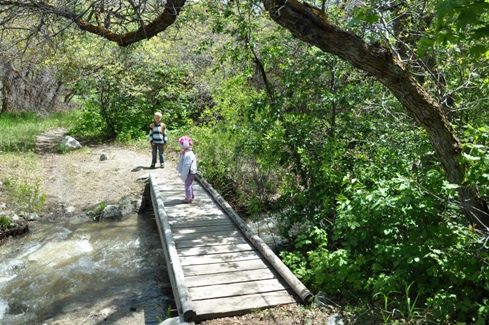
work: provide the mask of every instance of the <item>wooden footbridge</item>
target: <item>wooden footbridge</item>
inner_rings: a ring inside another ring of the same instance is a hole
[[[177,309],[180,317],[186,322],[199,322],[203,320],[243,314],[253,310],[266,308],[284,304],[308,302],[312,295],[309,291],[291,272],[262,240],[254,234],[230,206],[204,179],[197,177],[194,186],[196,198],[191,204],[183,204],[184,192],[183,182],[177,177],[170,179],[161,179],[150,173],[150,189],[153,206],[167,265]]]

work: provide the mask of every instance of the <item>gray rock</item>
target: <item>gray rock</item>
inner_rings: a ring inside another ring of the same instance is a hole
[[[107,205],[102,212],[101,219],[105,219],[120,220],[130,215],[138,212],[141,205],[141,200],[136,200],[126,199],[119,205]]]
[[[71,213],[75,212],[76,208],[72,206],[68,207],[65,209],[66,213]]]
[[[75,139],[69,136],[67,136],[60,142],[61,147],[67,147],[73,149],[81,148],[82,147],[80,143]]]
[[[330,316],[326,319],[326,325],[342,325],[344,324],[342,315],[337,313]]]
[[[107,205],[104,209],[102,213],[101,218],[106,219],[121,219],[122,217],[121,209],[119,205]]]
[[[196,323],[192,322],[185,322],[182,316],[178,317],[169,318],[160,323],[158,324],[160,325],[193,325]]]
[[[31,221],[35,221],[39,219],[40,218],[38,214],[36,213],[23,213],[22,215],[24,219],[24,220]]]
[[[108,154],[104,153],[102,153],[100,157],[100,161],[104,161],[109,159],[109,158]]]
[[[134,213],[135,211],[135,207],[132,201],[128,199],[126,199],[126,201],[125,199],[120,207],[121,214],[122,218]]]
[[[137,178],[137,181],[140,182],[149,182],[149,178],[150,178],[149,174],[144,174],[146,175],[142,175]]]
[[[334,310],[337,305],[329,298],[327,294],[321,291],[314,296],[314,301],[313,303],[319,307],[328,308],[326,309]]]

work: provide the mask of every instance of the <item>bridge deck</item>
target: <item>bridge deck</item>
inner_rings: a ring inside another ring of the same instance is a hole
[[[200,179],[193,184],[196,198],[191,205],[182,203],[184,196],[183,182],[177,177],[170,179],[157,179],[151,174],[152,200],[172,282],[173,291],[179,312],[187,321],[197,321],[246,313],[252,310],[299,302],[310,297],[310,293],[302,285],[259,238],[253,234],[235,213],[226,203],[222,207],[222,199],[205,180]]]

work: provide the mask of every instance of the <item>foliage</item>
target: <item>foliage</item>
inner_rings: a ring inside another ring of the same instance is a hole
[[[487,40],[489,36],[488,20],[489,8],[487,1],[469,0],[446,0],[438,1],[411,0],[389,5],[380,4],[376,1],[369,1],[353,8],[351,19],[347,26],[357,28],[361,34],[362,30],[371,30],[376,32],[366,34],[367,38],[383,37],[378,31],[389,29],[386,33],[390,38],[397,38],[398,43],[393,49],[405,47],[413,54],[416,47],[419,46],[419,54],[431,56],[434,47],[442,49],[447,46],[456,46],[462,48],[472,57],[481,57],[487,59],[489,55],[489,49],[487,45]]]
[[[434,31],[435,41],[442,44],[452,43],[467,42],[471,44],[470,49],[470,53],[477,57],[482,56],[489,57],[489,49],[487,46],[487,40],[489,37],[489,30],[488,26],[489,18],[489,4],[487,1],[467,0],[446,0],[437,2],[436,10],[437,20]]]
[[[489,200],[489,158],[488,154],[489,150],[489,126],[485,125],[478,128],[475,128],[470,125],[465,128],[464,136],[466,139],[464,142],[464,153],[462,162],[467,166],[465,177],[467,183],[476,188],[477,191],[486,201]]]
[[[438,166],[425,157],[420,164],[405,154],[413,151],[404,150],[418,135],[406,133],[401,137],[404,142],[393,153],[381,147],[382,142],[372,144],[370,158],[376,161],[356,161],[353,169],[344,177],[341,190],[337,195],[336,217],[329,233],[318,232],[316,228],[305,229],[295,239],[295,251],[282,254],[285,260],[313,289],[350,297],[369,295],[379,302],[379,306],[385,317],[396,315],[405,319],[412,319],[426,314],[438,323],[447,323],[452,319],[474,322],[488,317],[487,301],[489,269],[484,262],[489,256],[485,243],[486,237],[471,231],[460,216],[455,199],[455,187],[444,182],[443,174]],[[399,129],[391,135],[399,136]]]
[[[3,178],[3,185],[5,189],[7,200],[14,203],[20,211],[29,213],[38,212],[41,210],[46,200],[46,194],[42,193],[40,187],[41,183],[39,179],[23,180],[24,181],[14,178]]]
[[[0,102],[1,112],[19,113],[25,111],[35,112],[41,114],[45,114],[62,111],[66,105],[59,100],[66,94],[66,88],[64,87],[60,77],[60,67],[56,64],[47,64],[50,50],[47,44],[40,45],[35,49],[24,49],[25,44],[14,43],[13,40],[17,35],[11,31],[3,34],[2,40],[0,40],[0,71],[1,91]]]
[[[92,76],[78,82],[77,87],[77,95],[86,99],[83,114],[77,124],[73,127],[73,132],[87,137],[104,138],[115,138],[123,142],[140,138],[148,134],[149,126],[156,111],[161,111],[163,116],[163,122],[172,129],[177,129],[191,123],[191,116],[195,119],[196,113],[206,104],[199,101],[201,93],[194,82],[191,67],[183,65],[166,65],[162,59],[157,57],[160,48],[164,45],[156,41],[142,45],[148,50],[143,53],[137,49],[117,49],[118,55]]]
[[[336,58],[298,41],[263,15],[259,3],[252,2],[208,2],[182,14],[166,39],[155,37],[151,40],[123,50],[107,46],[101,51],[80,52],[92,38],[77,37],[68,41],[71,50],[60,56],[63,66],[59,72],[74,86],[75,100],[83,103],[83,113],[72,130],[88,137],[112,137],[124,142],[145,135],[154,111],[163,110],[163,120],[175,134],[188,134],[193,138],[200,171],[234,206],[251,215],[271,208],[279,216],[292,246],[281,257],[311,289],[365,302],[369,300],[379,322],[428,322],[444,323],[463,322],[480,324],[489,317],[487,236],[474,231],[461,216],[455,197],[456,186],[447,183],[425,134],[413,126],[414,122],[380,84]],[[442,103],[450,122],[455,124],[464,144],[463,163],[467,170],[465,182],[489,201],[487,145],[487,102],[489,79],[487,65],[483,58],[477,63],[471,55],[485,54],[486,4],[470,1],[408,1],[388,5],[375,1],[338,5],[328,2],[328,19],[340,22],[351,19],[349,28],[369,41],[388,45],[396,59],[404,62],[422,86]],[[5,150],[14,151],[24,147],[8,139]],[[312,5],[320,6],[327,3],[316,1]]]
[[[93,221],[96,222],[96,221],[100,221],[106,207],[107,207],[108,203],[104,201],[100,203],[99,203],[96,208],[95,211],[89,211],[88,210],[87,215],[91,216]]]
[[[216,122],[210,123],[209,127],[192,130],[197,141],[196,152],[199,156],[199,168],[212,183],[214,187],[238,209],[243,209],[251,214],[265,209],[271,197],[276,193],[279,180],[279,169],[269,166],[265,162],[252,154],[258,144],[256,141],[257,135],[245,117],[240,118],[230,115],[233,109],[246,109],[250,105],[249,101],[260,100],[263,94],[257,93],[243,92],[238,85],[240,84],[237,78],[232,82],[220,88],[216,97],[218,103],[212,112],[220,117]],[[232,102],[227,99],[222,101],[221,100],[233,93]]]

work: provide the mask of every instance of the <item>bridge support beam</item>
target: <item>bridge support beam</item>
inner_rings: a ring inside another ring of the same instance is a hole
[[[164,207],[163,201],[160,194],[156,180],[153,174],[150,174],[150,189],[152,202],[156,220],[157,223],[167,265],[173,265],[168,270],[172,287],[173,293],[179,314],[182,316],[185,322],[193,322],[196,315],[196,312],[192,301],[189,294],[181,264],[178,255],[172,233]]]

